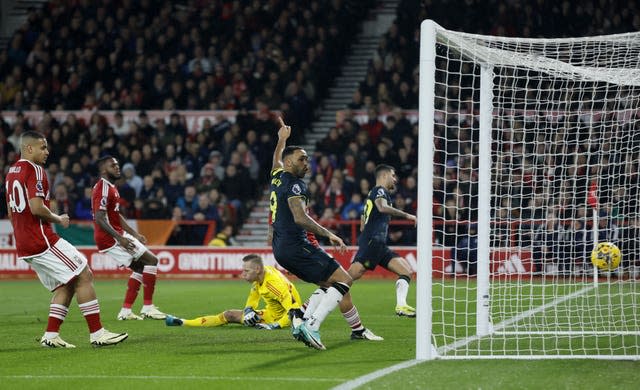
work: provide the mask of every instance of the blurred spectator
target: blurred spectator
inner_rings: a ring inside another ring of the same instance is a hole
[[[196,189],[198,193],[204,193],[208,192],[212,189],[216,189],[220,187],[221,182],[215,174],[215,166],[211,163],[206,163],[202,168],[200,172],[200,179],[196,185]]]
[[[379,143],[379,139],[383,129],[384,125],[378,118],[378,111],[376,107],[371,107],[367,109],[368,118],[366,123],[362,125],[362,129],[366,132],[369,138],[371,144],[375,145]]]
[[[241,212],[241,214],[247,211],[245,208],[246,202],[251,196],[253,192],[253,188],[246,183],[250,183],[248,175],[243,175],[240,173],[235,165],[231,164],[226,167],[225,178],[222,180],[220,188],[229,200],[229,203],[237,210]]]
[[[550,210],[546,222],[540,225],[536,231],[533,242],[533,272],[538,273],[551,271],[557,267],[558,259],[562,259],[564,254],[563,248],[564,229],[560,224],[554,212]]]
[[[218,234],[208,244],[208,246],[217,247],[237,246],[240,244],[234,238],[234,229],[232,224],[226,224]]]
[[[222,154],[216,150],[212,150],[209,155],[209,163],[213,170],[214,175],[217,180],[223,180],[225,173],[225,169],[222,165]]]
[[[470,276],[473,276],[477,274],[478,243],[477,230],[477,224],[470,224],[469,229],[467,234],[461,234],[455,248],[455,253],[452,257],[452,272],[456,273],[463,272]]]
[[[184,183],[181,179],[180,174],[178,170],[169,173],[168,181],[164,188],[164,193],[166,197],[167,201],[167,205],[172,208],[176,203],[178,199],[184,192],[185,187]]]
[[[197,205],[192,209],[187,211],[185,217],[186,219],[200,222],[215,222],[218,230],[221,225],[221,220],[216,207],[211,205],[210,200],[207,194],[200,194],[197,198]],[[191,230],[193,235],[191,242],[192,244],[201,245],[204,241],[208,229],[208,225],[202,224],[204,225],[193,225]]]
[[[253,181],[257,180],[260,167],[257,160],[255,155],[249,150],[247,144],[241,141],[237,144],[236,148],[237,154],[238,152],[240,162],[247,171],[250,177]]]
[[[139,196],[143,186],[143,180],[140,176],[136,175],[136,171],[134,165],[130,163],[124,163],[122,170],[122,174],[126,183],[135,193],[135,197]]]
[[[197,202],[198,202],[196,189],[194,185],[187,185],[184,189],[184,194],[178,198],[175,205],[185,211],[186,214],[190,210],[194,210],[197,206]]]
[[[75,205],[75,218],[82,220],[92,220],[93,218],[91,200],[92,202],[92,186],[87,186],[89,187],[84,187],[83,196],[76,200]]]
[[[138,196],[139,199],[144,200],[158,199],[158,188],[152,176],[148,175],[143,178],[143,185]]]
[[[344,205],[341,215],[341,220],[359,220],[362,213],[364,209],[364,202],[362,201],[362,197],[359,192],[354,192],[351,196],[350,201]]]
[[[324,197],[324,206],[327,208],[332,208],[335,215],[340,215],[342,208],[346,202],[346,198],[343,192],[342,187],[342,181],[339,175],[334,175],[331,179],[330,183],[325,192]]]
[[[53,197],[51,201],[51,210],[58,215],[65,214],[69,215],[70,219],[75,218],[75,198],[70,195],[67,189],[67,186],[63,183],[59,183],[54,189]]]
[[[114,123],[112,124],[114,131],[114,132],[117,136],[122,137],[128,135],[130,132],[130,128],[129,123],[125,122],[123,116],[123,114],[119,111],[117,111],[114,115]]]

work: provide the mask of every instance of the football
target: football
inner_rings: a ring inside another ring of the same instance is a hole
[[[591,261],[595,266],[601,270],[607,271],[611,271],[617,268],[620,264],[622,256],[620,249],[614,244],[610,242],[605,242],[597,244],[591,254]]]

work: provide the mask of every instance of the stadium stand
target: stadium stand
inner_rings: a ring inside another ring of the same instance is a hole
[[[41,121],[32,124],[18,115],[11,124],[0,116],[0,167],[4,171],[16,158],[16,141],[22,131],[34,127],[46,133],[53,148],[49,171],[53,183],[66,185],[66,197],[56,207],[81,200],[84,186],[96,179],[95,160],[100,154],[111,153],[132,166],[121,189],[131,217],[159,216],[189,219],[193,211],[179,203],[191,185],[217,208],[220,227],[231,222],[237,232],[261,197],[267,176],[262,167],[268,166],[272,149],[273,113],[279,110],[296,130],[308,131],[318,107],[329,93],[328,87],[339,74],[353,37],[369,11],[385,1],[311,1],[305,8],[295,1],[191,1],[180,5],[165,1],[158,6],[149,0],[116,2],[58,1],[30,11],[26,23],[15,32],[6,49],[0,51],[0,109],[7,111],[46,110],[97,110],[87,123],[70,116],[60,122],[45,113]],[[310,208],[316,216],[335,221],[335,229],[345,229],[340,220],[353,220],[359,203],[373,183],[372,170],[376,163],[395,165],[402,180],[395,203],[413,214],[417,206],[416,196],[418,61],[419,22],[428,17],[445,27],[475,33],[528,37],[586,36],[640,29],[637,1],[585,1],[571,7],[568,2],[539,2],[461,0],[447,3],[400,0],[395,21],[379,41],[364,78],[352,92],[354,98],[337,115],[337,123],[324,129],[327,135],[316,144],[309,187],[314,197]],[[434,195],[436,215],[445,220],[446,202],[460,189],[444,186],[456,180],[454,169],[447,169],[451,151],[439,150],[441,169]],[[234,123],[221,116],[194,134],[188,132],[183,110],[237,110]],[[105,119],[104,110],[140,112],[137,120],[126,124]],[[415,243],[411,230],[398,226],[391,236],[398,243]],[[169,121],[149,121],[147,110],[175,112]],[[460,170],[473,186],[472,161],[460,161]],[[459,134],[444,131],[441,136],[454,140]],[[239,186],[237,181],[250,182],[252,186]],[[0,216],[7,216],[1,201]],[[556,23],[561,18],[575,23]],[[526,205],[529,198],[517,200]]]

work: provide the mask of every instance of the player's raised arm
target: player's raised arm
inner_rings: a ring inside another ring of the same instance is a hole
[[[272,170],[285,167],[282,161],[282,152],[286,146],[286,142],[289,137],[291,133],[291,127],[286,125],[283,120],[282,117],[278,117],[278,120],[280,127],[278,131],[278,141],[276,147],[274,151],[273,158]]]

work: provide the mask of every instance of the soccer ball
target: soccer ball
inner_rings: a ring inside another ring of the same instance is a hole
[[[591,263],[601,270],[606,271],[611,271],[617,268],[621,261],[622,255],[620,249],[614,244],[610,242],[604,242],[598,244],[592,252],[591,255]]]

